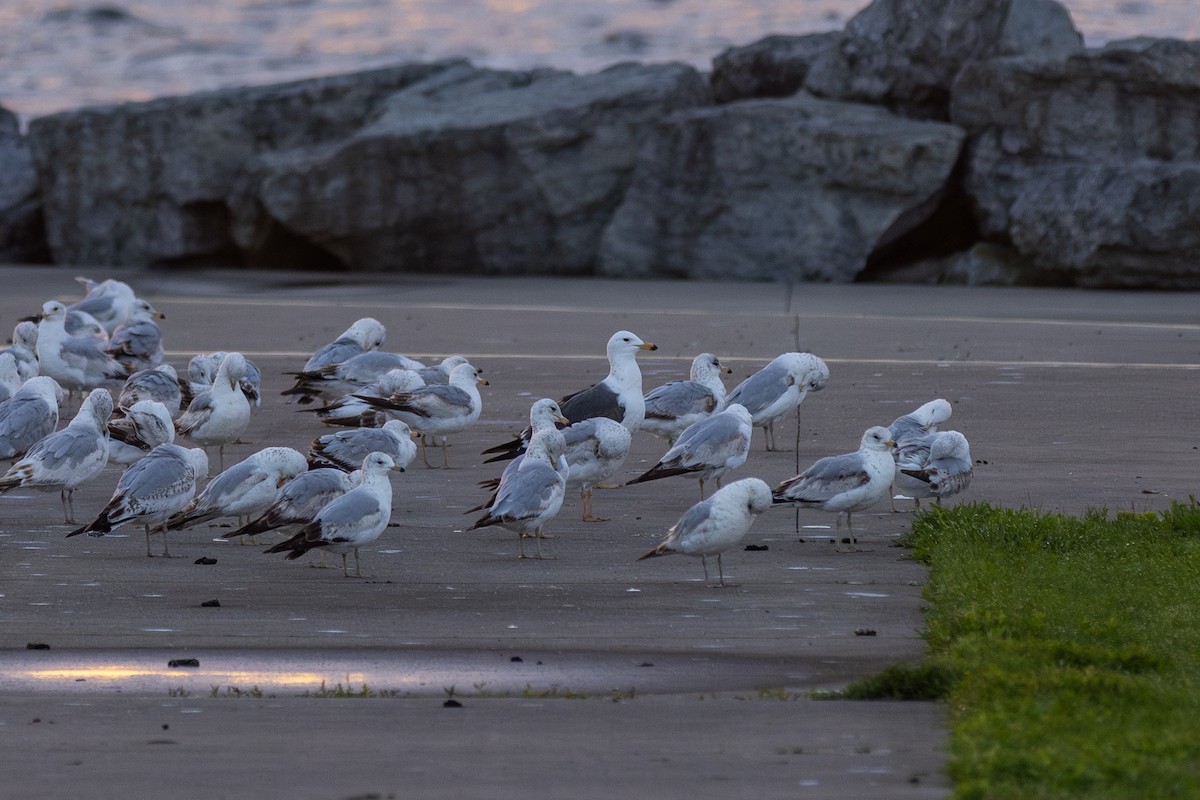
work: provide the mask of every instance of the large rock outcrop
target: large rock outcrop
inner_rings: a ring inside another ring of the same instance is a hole
[[[381,101],[398,90],[445,70],[457,62],[417,64],[278,85],[224,90],[134,104],[81,109],[36,119],[30,124],[29,139],[40,178],[48,242],[56,262],[103,265],[148,265],[178,262],[244,262],[246,250],[273,242],[279,252],[329,265],[303,246],[288,248],[284,232],[267,232],[253,209],[253,199],[264,153],[343,139],[377,114]],[[282,260],[272,266],[305,266]]]
[[[48,261],[49,255],[46,246],[43,227],[37,175],[26,139],[21,135],[16,115],[0,106],[0,262],[19,263],[36,263]]]
[[[805,87],[818,96],[881,104],[912,116],[939,119],[947,118],[950,85],[966,63],[1014,53],[1061,58],[1084,47],[1065,10],[1053,0],[877,0],[851,19],[836,42],[813,57],[806,74]]]
[[[872,251],[914,227],[933,210],[958,157],[964,133],[949,124],[908,120],[880,108],[818,99],[802,93],[782,100],[754,100],[676,114],[658,124],[642,151],[634,181],[604,237],[599,270],[606,275],[795,280],[850,281],[861,271]]]
[[[1200,287],[1200,59],[1200,42],[1155,40],[1119,43],[1062,61],[1014,58],[975,63],[964,69],[953,89],[952,119],[972,133],[966,181],[983,234],[994,239],[1011,241],[1019,252],[1046,270],[1065,273],[1078,286]]]
[[[392,95],[377,121],[333,146],[293,150],[272,159],[259,194],[265,212],[284,228],[334,254],[343,264],[356,269],[484,273],[591,274],[602,232],[623,197],[635,165],[639,143],[658,121],[676,111],[710,103],[707,84],[696,70],[682,65],[641,66],[627,63],[592,75],[546,73],[518,86],[507,74],[465,68]]]

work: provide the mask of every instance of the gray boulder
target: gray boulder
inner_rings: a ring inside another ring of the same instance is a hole
[[[394,92],[452,66],[452,62],[407,65],[278,85],[230,89],[127,105],[88,108],[36,119],[30,124],[29,140],[41,182],[48,242],[56,262],[135,266],[196,261],[272,263],[278,266],[329,265],[333,258],[312,251],[285,231],[265,227],[253,200],[263,155],[282,149],[313,145],[347,137],[376,115],[382,100]]]
[[[1061,57],[1082,47],[1082,41],[1065,10],[1052,0],[877,0],[849,21],[839,42],[816,56],[807,73],[805,88],[819,96],[883,104],[911,116],[946,119],[951,83],[964,64],[1008,53]]]
[[[714,100],[719,103],[752,98],[790,96],[803,88],[810,65],[817,56],[840,41],[840,31],[799,36],[778,35],[767,37],[749,45],[727,49],[714,59],[710,79]]]
[[[675,111],[710,103],[706,82],[694,69],[678,64],[648,66],[625,64],[591,75],[543,73],[522,84],[514,83],[510,74],[462,68],[393,95],[375,122],[334,145],[292,150],[272,158],[259,195],[263,209],[277,224],[334,255],[353,269],[486,273],[589,274],[594,270],[601,234],[625,193],[636,161],[639,143],[657,121]]]
[[[42,218],[37,176],[27,141],[20,133],[18,120],[15,114],[0,106],[0,262],[13,263],[40,263],[48,260]]]
[[[880,108],[818,99],[804,93],[785,99],[748,101],[676,114],[657,125],[641,154],[631,188],[603,238],[600,272],[614,276],[662,276],[771,280],[851,281],[860,273],[872,251],[914,228],[934,209],[958,156],[965,134],[952,125],[904,119]]]
[[[1115,287],[1200,288],[1200,114],[1200,42],[1142,41],[1119,43],[1056,63],[1029,59],[999,59],[967,66],[953,88],[952,119],[970,131],[972,139],[965,181],[983,235],[1011,242],[1024,257],[1046,270],[1063,272],[1077,285]]]

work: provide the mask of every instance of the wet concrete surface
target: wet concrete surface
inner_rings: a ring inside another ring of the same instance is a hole
[[[0,498],[0,735],[17,770],[16,796],[65,797],[82,781],[139,797],[170,784],[172,797],[517,797],[540,789],[554,796],[944,797],[944,709],[936,705],[809,700],[810,691],[840,688],[891,663],[920,658],[922,569],[896,544],[910,520],[882,506],[855,516],[864,552],[836,554],[829,514],[774,510],[758,520],[745,541],[767,549],[730,551],[723,560],[732,589],[706,589],[699,562],[682,556],[635,562],[699,496],[695,481],[671,479],[597,493],[594,510],[611,522],[582,523],[577,498],[569,496],[544,545],[547,561],[518,561],[516,535],[495,528],[464,533],[473,518],[461,513],[484,499],[474,484],[501,471],[478,454],[523,426],[532,400],[580,389],[605,375],[604,341],[624,327],[661,347],[640,356],[646,388],[685,375],[692,355],[708,349],[735,369],[729,388],[783,350],[808,349],[829,361],[832,381],[776,433],[786,452],[763,452],[761,435],[739,477],[755,475],[774,485],[821,456],[852,450],[866,426],[884,424],[935,396],[949,399],[977,463],[974,484],[962,500],[1057,511],[1159,509],[1194,492],[1199,465],[1200,328],[1196,295],[896,286],[801,286],[787,311],[778,285],[191,272],[120,274],[163,311],[168,359],[182,367],[193,353],[238,349],[264,372],[264,401],[242,443],[226,449],[227,466],[267,445],[306,446],[326,429],[278,395],[309,353],[365,314],[388,325],[388,350],[428,359],[461,352],[487,372],[479,425],[452,438],[450,471],[413,467],[394,478],[393,527],[363,553],[364,580],[262,554],[274,536],[249,547],[217,540],[230,519],[171,535],[172,559],[146,558],[140,530],[66,540],[57,493],[15,492]],[[78,296],[74,270],[2,268],[4,318],[14,322],[48,299]],[[100,510],[121,472],[113,466],[74,498],[80,518]],[[629,478],[653,464],[666,445],[640,433],[622,473]]]

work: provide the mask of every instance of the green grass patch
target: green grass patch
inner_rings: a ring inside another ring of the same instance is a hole
[[[951,716],[950,770],[957,798],[1200,798],[1200,508],[1194,500],[1160,513],[1089,513],[1080,518],[970,505],[918,514],[906,543],[931,570],[926,592],[929,658],[918,667],[897,667],[847,690],[874,697],[944,697]]]

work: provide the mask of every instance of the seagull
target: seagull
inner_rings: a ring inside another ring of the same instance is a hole
[[[645,418],[640,428],[666,441],[673,446],[681,433],[691,424],[715,412],[724,402],[726,391],[720,375],[733,373],[731,369],[720,364],[719,360],[712,353],[702,353],[693,359],[688,380],[671,381],[656,388],[645,396]]]
[[[753,428],[750,412],[738,403],[732,403],[722,412],[703,418],[690,426],[681,434],[676,442],[656,464],[644,473],[628,482],[632,484],[679,475],[699,477],[701,499],[704,499],[704,482],[715,477],[719,488],[722,475],[743,465],[748,457]]]
[[[772,496],[774,505],[804,506],[837,513],[835,542],[841,551],[840,528],[844,514],[852,549],[855,543],[851,513],[869,508],[887,496],[894,474],[893,454],[895,444],[888,429],[877,425],[864,431],[858,451],[820,459],[801,474],[782,483],[774,489]]]
[[[216,476],[186,507],[166,520],[162,527],[168,530],[179,530],[219,517],[249,518],[265,512],[275,500],[279,490],[286,482],[307,470],[307,463],[303,454],[291,447],[268,447],[254,454]]]
[[[725,587],[721,557],[723,552],[734,547],[742,540],[757,516],[772,507],[771,491],[767,484],[758,478],[745,478],[719,489],[713,496],[692,506],[669,531],[665,540],[654,549],[641,556],[638,560],[676,553],[681,553],[701,557],[706,586],[712,587],[707,568],[706,556],[716,555],[719,575],[719,587]]]
[[[325,367],[342,363],[353,357],[376,349],[383,344],[386,337],[386,330],[384,325],[374,318],[367,317],[357,320],[336,339],[315,351],[302,368],[301,372],[311,372]]]
[[[378,398],[367,395],[354,395],[373,408],[389,411],[394,417],[407,423],[410,428],[422,435],[421,455],[426,467],[432,467],[426,456],[425,436],[440,436],[444,468],[449,468],[446,440],[447,435],[465,430],[476,422],[482,409],[482,401],[477,386],[489,383],[478,375],[480,371],[467,362],[454,367],[447,385],[428,385],[405,394],[395,395],[389,398]]]
[[[161,364],[156,367],[136,372],[128,378],[119,393],[117,403],[118,408],[129,408],[143,400],[151,400],[161,402],[173,419],[179,415],[181,406],[182,394],[176,370],[169,364]]]
[[[310,468],[334,467],[348,473],[358,468],[366,456],[373,452],[384,452],[392,460],[394,469],[403,472],[415,457],[417,448],[413,440],[414,434],[403,420],[389,420],[380,428],[365,428],[349,429],[323,435],[313,440],[308,453],[308,461]]]
[[[235,441],[245,430],[250,420],[250,405],[245,395],[239,387],[239,382],[245,373],[245,358],[239,353],[231,352],[222,360],[211,388],[195,396],[184,412],[175,420],[176,432],[191,439],[204,447],[219,446],[219,468],[223,470],[223,450],[225,445]]]
[[[427,385],[439,384],[444,385],[449,383],[449,377],[454,368],[460,365],[469,363],[468,359],[460,355],[456,355],[445,358],[437,365],[420,369],[417,373]]]
[[[110,334],[125,320],[130,306],[136,301],[135,291],[126,283],[113,279],[96,282],[84,277],[77,277],[76,281],[82,284],[87,290],[86,297],[70,305],[68,310],[85,312],[100,322],[106,332]]]
[[[130,371],[151,369],[162,363],[164,356],[161,331],[154,319],[165,319],[165,315],[155,309],[145,300],[137,299],[130,306],[125,321],[113,331],[106,350]]]
[[[147,557],[151,557],[150,540],[151,529],[187,505],[195,494],[197,482],[206,476],[208,468],[207,454],[200,448],[189,449],[173,444],[160,444],[144,457],[128,467],[122,475],[110,500],[93,521],[69,533],[68,537],[85,533],[96,536],[102,536],[129,522],[137,522],[144,526],[146,535]],[[170,557],[165,532],[163,536],[163,557]]]
[[[93,316],[83,311],[75,310],[67,310],[64,327],[68,335],[74,338],[91,341],[99,348],[107,352],[110,339],[110,335],[107,329]]]
[[[355,553],[356,577],[361,577],[359,549],[376,540],[386,528],[391,516],[392,490],[388,474],[395,466],[391,458],[383,452],[372,452],[362,462],[362,481],[358,486],[332,501],[318,512],[316,519],[301,528],[293,537],[264,551],[268,553],[287,553],[286,558],[290,560],[298,558],[311,549],[322,548],[340,554],[343,559],[344,576],[349,578],[346,556],[351,550]]]
[[[168,410],[163,403],[153,400],[141,400],[122,410],[124,415],[108,420],[109,437],[109,463],[129,465],[142,458],[158,445],[173,443],[175,435],[174,425]]]
[[[187,381],[180,387],[185,393],[184,397],[188,403],[197,395],[209,389],[214,382],[217,370],[227,354],[224,350],[196,356],[189,361]],[[261,372],[251,360],[245,359],[245,373],[238,381],[239,387],[250,403],[257,407],[261,406]]]
[[[922,459],[907,464],[900,462],[895,484],[907,495],[913,497],[919,506],[920,497],[934,497],[937,504],[941,505],[941,499],[964,491],[969,485],[973,476],[973,464],[967,439],[958,431],[941,431],[929,435],[928,451]]]
[[[798,408],[809,391],[818,391],[825,387],[829,379],[829,370],[824,361],[809,353],[788,352],[780,355],[759,371],[746,379],[726,396],[725,406],[735,403],[743,405],[751,414],[754,427],[763,427],[767,451],[776,450],[774,439],[774,423],[787,413]]]
[[[63,397],[63,390],[52,378],[45,376],[35,376],[27,381],[12,398],[0,404],[0,460],[7,460],[21,457],[39,441],[52,433],[58,425],[59,407]]]
[[[361,476],[359,469],[350,474],[338,468],[317,468],[297,475],[280,488],[273,503],[256,519],[236,530],[221,535],[225,539],[256,534],[289,526],[302,525],[312,522],[323,507],[357,486]]]
[[[893,483],[893,495],[891,499],[892,512],[898,511],[895,501],[894,490],[896,485],[901,484],[912,487],[911,481],[905,480],[900,476],[901,463],[908,467],[919,466],[928,451],[928,436],[937,431],[939,425],[949,420],[952,414],[952,405],[944,399],[935,399],[922,405],[912,412],[899,417],[892,422],[889,429],[897,446],[894,456],[896,463],[896,478]],[[924,492],[923,488],[913,487],[917,492]],[[918,508],[919,499],[914,498]]]
[[[318,399],[331,400],[344,395],[355,393],[380,379],[384,373],[397,368],[420,370],[426,368],[423,363],[399,354],[376,351],[369,351],[353,357],[343,362],[296,373],[296,385],[281,393],[286,396],[298,395],[300,404],[310,403]]]
[[[496,497],[487,512],[470,527],[468,531],[497,524],[519,534],[519,558],[524,559],[523,539],[527,535],[535,537],[536,551],[534,558],[541,559],[540,542],[543,527],[556,516],[560,509],[565,495],[566,473],[559,461],[565,450],[565,440],[558,430],[551,428],[534,433],[519,468],[505,474],[497,490]]]
[[[10,353],[0,351],[0,403],[13,397],[24,382],[20,377],[16,358]]]
[[[21,320],[14,329],[12,337],[12,343],[9,347],[0,349],[0,353],[8,353],[12,355],[17,363],[18,373],[23,381],[27,381],[31,378],[41,374],[36,354],[37,332],[37,324],[31,320]]]
[[[609,373],[600,383],[566,396],[558,402],[563,414],[569,420],[577,421],[601,417],[613,419],[625,426],[631,434],[637,431],[645,418],[645,400],[642,394],[642,380],[636,357],[639,351],[653,351],[658,349],[656,345],[646,342],[631,332],[622,330],[613,334],[608,341],[606,348],[610,369]],[[532,436],[532,429],[526,428],[513,440],[485,450],[483,454],[500,454],[504,458],[512,458],[522,452]]]
[[[75,417],[62,430],[49,434],[31,447],[22,459],[13,464],[0,480],[0,493],[16,488],[37,488],[45,491],[60,490],[66,524],[75,524],[72,499],[75,488],[99,474],[107,462],[109,441],[107,421],[113,410],[112,396],[107,389],[93,389],[84,401]]]
[[[388,419],[393,418],[389,411],[372,408],[361,396],[379,397],[391,399],[396,395],[409,393],[427,385],[419,372],[407,369],[393,369],[384,374],[378,381],[353,395],[346,395],[321,408],[309,409],[299,409],[297,413],[314,413],[324,424],[332,426],[363,427],[379,427]]]
[[[529,416],[530,427],[534,434],[543,430],[556,429],[560,426],[568,426],[568,420],[562,416],[558,403],[550,398],[542,398],[531,404]],[[507,474],[518,469],[524,457],[521,453],[509,461],[500,477],[487,479],[478,483],[481,488],[492,490],[491,496],[484,503],[469,509],[465,513],[470,514],[490,507],[496,497],[495,491]],[[565,453],[560,456],[560,461],[555,468],[566,474],[570,465],[566,462]],[[487,459],[484,463],[506,460],[507,456],[502,455]]]
[[[65,329],[66,307],[57,301],[48,301],[43,306],[43,314],[38,326],[37,351],[40,373],[52,377],[67,391],[90,390],[109,380],[127,378],[130,371],[96,345],[95,341],[87,338],[76,338],[69,335]]]

